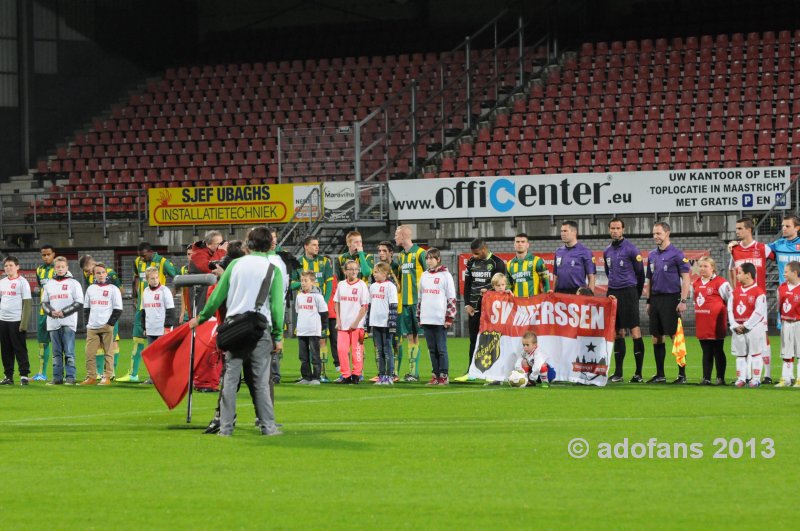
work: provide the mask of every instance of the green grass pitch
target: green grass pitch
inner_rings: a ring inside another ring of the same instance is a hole
[[[797,517],[793,497],[800,485],[798,418],[800,389],[619,385],[602,389],[567,385],[525,389],[464,384],[435,389],[416,384],[305,387],[288,384],[298,376],[296,341],[288,339],[283,363],[284,383],[276,387],[276,420],[284,424],[282,437],[261,437],[253,425],[254,413],[245,388],[239,394],[238,425],[232,438],[201,435],[212,414],[217,394],[195,394],[193,423],[185,424],[186,403],[169,412],[151,386],[118,384],[108,388],[55,387],[33,382],[28,388],[0,386],[0,444],[3,454],[0,507],[2,529],[395,528],[427,529],[530,528],[790,528]],[[702,443],[703,458],[658,459],[654,458],[603,459],[597,455],[599,443],[620,443],[626,438],[632,443]],[[755,447],[731,447],[741,458],[714,459],[717,438],[755,439]],[[452,376],[466,370],[466,339],[450,340]],[[689,338],[688,377],[696,384],[700,375],[699,345]],[[582,460],[569,457],[566,446],[576,436],[588,440],[591,454]],[[130,343],[125,341],[118,374],[123,374],[129,362]],[[774,458],[762,457],[765,437],[774,440]],[[375,373],[371,340],[365,365],[368,377]],[[78,376],[84,376],[83,341],[78,342]],[[645,378],[653,374],[652,349],[647,346]],[[778,356],[773,355],[773,375],[781,376]],[[423,345],[422,375],[430,368]],[[677,375],[676,365],[668,365],[667,378]],[[631,376],[633,359],[627,359],[626,376]],[[30,342],[32,367],[39,365]],[[735,371],[729,358],[729,380]]]

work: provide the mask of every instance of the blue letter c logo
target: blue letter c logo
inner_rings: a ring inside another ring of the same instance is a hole
[[[514,205],[515,189],[515,184],[511,181],[507,179],[499,179],[494,183],[490,189],[489,197],[492,207],[499,212],[506,212],[512,209]],[[498,200],[499,190],[505,190],[510,197],[502,201]]]

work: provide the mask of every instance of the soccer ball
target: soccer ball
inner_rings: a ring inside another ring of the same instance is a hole
[[[519,371],[514,370],[510,374],[508,378],[509,384],[513,387],[525,387],[528,382],[528,377],[526,373]]]

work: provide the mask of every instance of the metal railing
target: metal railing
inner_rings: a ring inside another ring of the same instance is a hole
[[[313,188],[309,194],[303,199],[295,209],[293,216],[286,224],[285,228],[279,233],[278,240],[278,246],[283,247],[290,242],[289,238],[295,236],[291,241],[295,246],[302,242],[302,238],[306,235],[312,233],[315,227],[322,222],[323,218],[322,185]]]
[[[383,175],[388,179],[390,172],[417,174],[421,165],[440,156],[441,152],[472,131],[481,117],[508,103],[515,94],[522,92],[533,71],[533,56],[541,46],[545,49],[545,65],[553,59],[556,47],[548,31],[531,46],[525,46],[525,29],[530,29],[521,17],[515,17],[515,28],[501,37],[501,22],[506,22],[510,12],[504,10],[451,51],[444,54],[438,63],[428,68],[429,72],[425,75],[412,79],[409,84],[394,94],[380,107],[355,124],[355,177],[357,181],[371,181]],[[400,142],[401,148],[392,153],[393,139],[406,133],[410,134],[410,142]],[[432,154],[427,153],[427,144],[423,156],[419,157],[421,142],[427,140],[433,146],[437,146]],[[475,57],[476,43],[481,43],[488,38],[490,42]],[[420,100],[420,91],[423,86],[430,92],[425,99]],[[407,114],[396,112],[409,106]],[[481,77],[485,80],[482,84],[475,81]],[[452,72],[457,75],[446,80]],[[481,105],[476,113],[476,104]],[[510,51],[515,49],[516,57]]]
[[[313,175],[314,180],[322,180],[325,176],[342,175],[352,175],[353,167],[353,134],[351,125],[317,125],[311,126],[301,125],[277,128],[276,137],[277,183],[283,183],[286,179],[305,178]],[[304,170],[297,172],[296,168],[298,164],[305,164]]]
[[[102,225],[103,237],[108,237],[108,221],[118,217],[128,222],[133,221],[137,224],[140,237],[144,234],[144,227],[147,222],[147,189],[120,191],[101,191],[44,192],[17,194],[0,194],[0,240],[4,239],[6,232],[33,230],[34,238],[38,238],[39,228],[46,226],[66,226],[69,238],[73,237],[75,225]],[[113,205],[109,200],[118,199]]]

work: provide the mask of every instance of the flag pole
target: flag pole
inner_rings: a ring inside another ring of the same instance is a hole
[[[210,286],[215,285],[217,280],[214,274],[194,274],[180,275],[176,276],[173,283],[176,288],[187,287],[192,287],[192,317],[197,318],[198,310],[196,303],[197,299],[197,287]],[[194,374],[195,342],[196,337],[195,328],[191,328],[191,333],[189,371],[187,411],[186,422],[190,424],[192,415],[193,382]]]
[[[192,414],[193,387],[194,369],[195,347],[195,341],[196,335],[195,328],[191,328],[191,335],[189,365],[188,392],[186,422],[191,424]],[[197,318],[197,307],[196,303],[197,299],[197,287],[196,285],[192,287],[192,294],[193,318]]]

